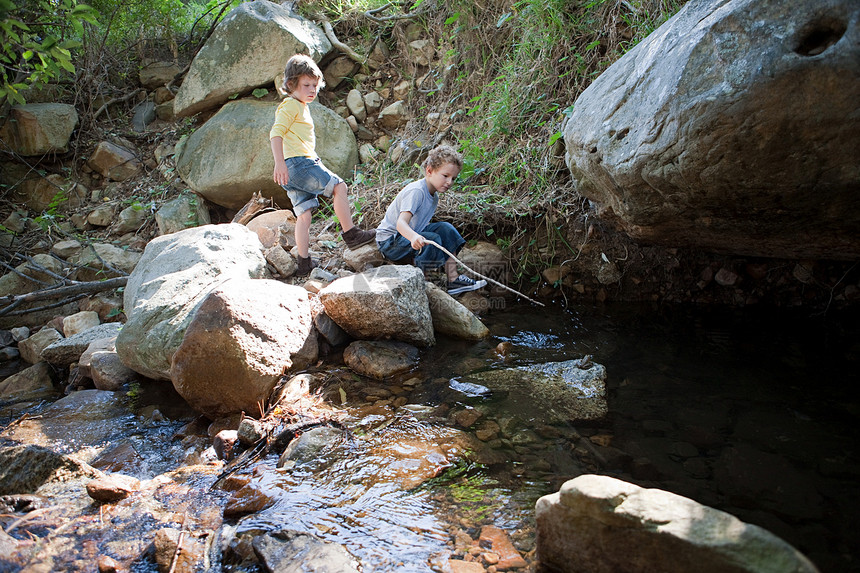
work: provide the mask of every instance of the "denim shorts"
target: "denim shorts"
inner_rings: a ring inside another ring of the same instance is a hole
[[[394,235],[378,244],[379,250],[386,259],[393,261],[400,261],[414,255],[414,265],[424,270],[435,270],[444,264],[448,258],[447,254],[433,246],[427,245],[419,251],[412,249],[410,242],[398,232]],[[456,255],[465,244],[465,240],[449,222],[431,222],[419,234],[426,238],[434,241]]]
[[[328,197],[332,196],[334,187],[344,180],[324,166],[319,158],[313,159],[305,157],[291,157],[284,160],[289,174],[288,184],[283,186],[291,202],[294,213],[297,217],[304,212],[319,206],[318,196],[322,195]]]

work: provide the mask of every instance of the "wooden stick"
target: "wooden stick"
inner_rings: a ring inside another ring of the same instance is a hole
[[[452,253],[437,243],[429,239],[425,238],[426,243],[437,248],[449,256],[470,273],[488,281],[525,299],[540,306],[545,306],[544,304],[538,301],[534,300],[520,292],[513,289],[489,277],[483,275],[475,271],[467,266]]]

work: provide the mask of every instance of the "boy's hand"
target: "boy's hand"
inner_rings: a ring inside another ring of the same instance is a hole
[[[410,241],[412,248],[419,251],[425,246],[426,246],[426,242],[425,238],[421,235],[416,233],[415,237]]]
[[[288,170],[283,162],[279,163],[276,162],[273,174],[273,179],[276,184],[281,185],[287,185],[289,178],[289,174]]]

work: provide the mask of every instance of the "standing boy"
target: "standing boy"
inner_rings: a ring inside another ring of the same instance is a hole
[[[288,94],[277,108],[274,124],[269,135],[275,163],[273,179],[286,190],[296,216],[295,238],[299,256],[297,276],[307,275],[316,265],[309,255],[309,233],[313,209],[319,206],[318,195],[331,197],[334,210],[343,230],[342,236],[348,248],[353,249],[375,240],[375,231],[361,230],[353,224],[345,181],[324,166],[315,151],[315,138],[314,125],[309,106],[325,83],[321,72],[313,59],[305,55],[295,55],[289,59],[285,68],[284,89]]]
[[[465,240],[451,224],[446,222],[430,222],[438,204],[438,193],[448,191],[461,170],[463,162],[459,153],[449,146],[441,146],[432,150],[422,165],[425,177],[404,187],[389,206],[378,228],[376,237],[379,248],[384,257],[393,261],[408,260],[414,256],[414,264],[423,270],[431,270],[444,266],[447,277],[447,292],[452,295],[479,289],[487,284],[485,280],[476,281],[457,272],[456,261],[439,249],[427,243],[426,239],[430,239],[456,255],[465,244]]]

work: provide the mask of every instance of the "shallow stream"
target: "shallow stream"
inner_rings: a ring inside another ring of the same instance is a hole
[[[268,456],[244,473],[271,502],[266,509],[225,521],[231,535],[290,527],[343,545],[362,562],[363,571],[429,571],[449,557],[461,557],[487,524],[503,529],[526,560],[534,566],[534,503],[540,496],[557,491],[563,482],[583,473],[599,473],[684,495],[772,531],[808,555],[824,571],[860,571],[856,532],[860,526],[860,391],[857,374],[860,357],[860,322],[855,312],[813,317],[798,312],[667,307],[606,306],[540,310],[512,305],[483,317],[493,336],[476,344],[444,339],[423,353],[419,370],[392,381],[377,382],[357,377],[342,366],[317,372],[320,395],[346,413],[342,421],[352,432],[351,439],[335,440],[305,461],[276,470],[276,456]],[[600,422],[574,425],[556,422],[550,405],[516,393],[481,394],[455,382],[469,372],[582,358],[585,354],[606,367],[609,415]],[[191,417],[163,387],[160,393],[144,387],[133,399],[137,417],[118,414],[91,436],[76,436],[100,451],[128,441],[142,457],[135,465],[142,479],[206,458],[204,437],[170,438]],[[92,531],[80,526],[74,547],[53,561],[71,571],[82,554],[140,554],[140,540],[160,521],[132,505],[101,510],[84,500],[76,509],[93,521]],[[224,494],[207,492],[218,469],[154,496],[167,505],[195,497],[224,505]],[[227,552],[215,557],[212,568],[234,571],[255,571]],[[138,558],[132,570],[154,571],[153,562]],[[59,445],[70,436],[56,435],[45,440]],[[113,515],[111,534],[102,526]]]

